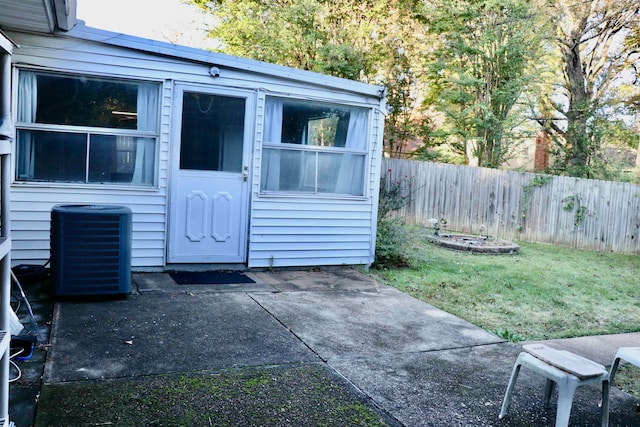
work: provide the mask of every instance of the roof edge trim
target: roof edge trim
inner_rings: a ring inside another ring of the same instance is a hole
[[[146,52],[205,64],[211,66],[217,66],[252,72],[258,74],[271,75],[292,80],[364,95],[384,99],[386,92],[385,87],[293,68],[245,58],[159,41],[109,31],[86,26],[82,20],[78,20],[78,24],[71,30],[60,35]]]

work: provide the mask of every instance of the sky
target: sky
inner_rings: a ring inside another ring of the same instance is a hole
[[[77,0],[77,18],[84,21],[88,26],[140,37],[169,42],[203,49],[216,47],[215,41],[206,37],[206,28],[211,25],[212,19],[192,4],[186,4],[181,0]]]

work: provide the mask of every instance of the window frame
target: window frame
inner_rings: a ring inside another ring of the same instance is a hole
[[[366,127],[364,148],[360,149],[341,147],[266,141],[265,130],[267,123],[267,114],[262,114],[261,133],[262,137],[261,144],[261,155],[260,164],[261,172],[259,176],[258,191],[259,196],[269,197],[322,198],[357,200],[368,200],[370,189],[367,183],[368,172],[371,159],[371,150],[372,138],[371,131],[374,109],[372,105],[331,99],[326,99],[318,97],[291,96],[272,94],[266,94],[263,99],[264,112],[268,99],[277,99],[283,102],[291,101],[295,103],[306,102],[349,109],[350,111],[359,110],[366,112]],[[319,171],[316,167],[315,174],[315,191],[267,190],[263,188],[262,170],[265,165],[265,149],[283,151],[297,151],[315,154],[315,164],[318,165],[318,158],[321,153],[362,156],[363,161],[361,194],[355,194],[335,192],[317,192]]]
[[[161,141],[162,117],[162,96],[164,81],[140,78],[128,78],[117,75],[113,75],[26,67],[17,67],[14,71],[14,81],[18,81],[20,72],[30,72],[64,78],[83,78],[137,84],[152,84],[156,86],[157,94],[156,129],[153,131],[121,128],[95,127],[83,125],[53,124],[18,121],[18,84],[15,85],[13,108],[16,133],[16,154],[12,163],[12,184],[24,186],[59,186],[63,187],[98,188],[111,187],[124,190],[138,190],[157,191],[159,187],[159,164],[158,159]],[[67,133],[80,134],[85,136],[86,161],[84,175],[84,181],[42,180],[27,178],[19,178],[18,140],[17,136],[19,131]],[[154,150],[152,158],[153,166],[153,177],[151,183],[140,183],[109,181],[101,182],[89,181],[90,174],[89,165],[90,138],[95,135],[101,135],[119,137],[129,137],[153,140]]]

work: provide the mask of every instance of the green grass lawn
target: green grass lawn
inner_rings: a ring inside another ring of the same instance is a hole
[[[640,257],[636,255],[624,255],[592,252],[549,245],[517,242],[521,246],[520,253],[511,255],[481,255],[444,249],[428,243],[424,238],[430,231],[423,228],[412,228],[410,246],[411,260],[408,268],[374,270],[386,283],[430,304],[504,337],[515,340],[533,340],[640,331]]]
[[[520,242],[520,253],[510,255],[480,255],[443,249],[427,242],[425,236],[432,231],[422,228],[414,227],[409,230],[408,252],[412,255],[407,268],[371,270],[384,282],[423,301],[512,341],[561,338],[640,331],[640,256],[603,253],[565,248],[551,245]],[[640,368],[624,365],[616,377],[616,385],[640,398]]]

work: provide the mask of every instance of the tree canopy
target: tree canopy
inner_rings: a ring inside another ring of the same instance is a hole
[[[593,0],[587,1],[555,0],[546,8],[555,28],[554,40],[561,59],[563,78],[557,90],[550,93],[554,98],[545,103],[554,107],[550,113],[562,120],[554,120],[543,113],[540,122],[553,131],[560,150],[558,167],[573,176],[598,177],[599,173],[598,167],[603,140],[602,125],[606,125],[615,111],[615,106],[623,104],[623,94],[617,90],[626,78],[637,81],[640,62],[640,45],[637,38],[640,25],[640,11],[636,0]]]
[[[385,149],[391,156],[405,156],[410,145],[424,155],[433,156],[432,147],[443,143],[468,162],[490,167],[499,167],[509,160],[519,140],[538,129],[554,135],[555,159],[553,166],[556,172],[580,176],[601,177],[603,144],[615,142],[635,148],[639,140],[629,117],[639,117],[640,15],[636,0],[394,0],[189,0],[216,16],[218,24],[211,31],[225,53],[387,86],[389,112],[385,127]]]
[[[224,53],[251,58],[321,73],[387,86],[387,100],[390,110],[386,123],[385,144],[387,151],[396,155],[401,153],[407,140],[424,137],[428,130],[428,121],[420,112],[420,71],[419,66],[426,36],[424,28],[417,16],[421,10],[419,0],[343,0],[339,1],[325,0],[246,0],[239,2],[231,0],[191,0],[217,17],[219,24],[211,30],[211,36],[221,40]]]
[[[427,7],[427,22],[433,35],[438,36],[435,40],[436,47],[427,58],[426,66],[428,70],[427,101],[444,113],[447,119],[448,133],[455,135],[462,152],[468,157],[472,154],[480,166],[499,167],[510,156],[508,139],[503,137],[521,121],[513,113],[514,106],[531,80],[528,64],[540,55],[544,21],[535,17],[532,2],[527,0],[433,0]]]

